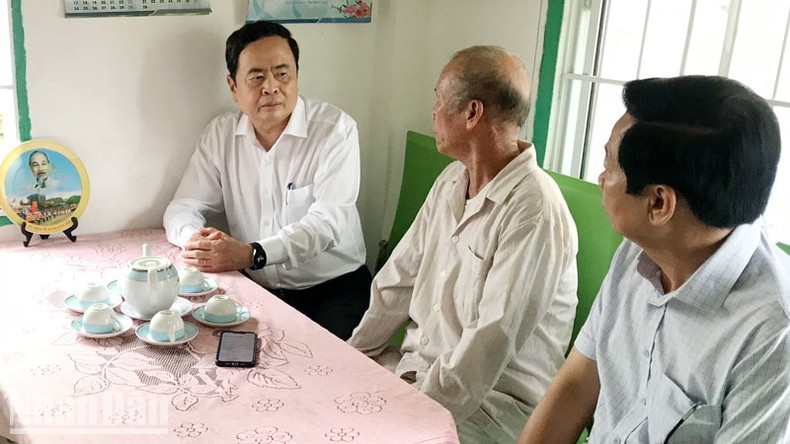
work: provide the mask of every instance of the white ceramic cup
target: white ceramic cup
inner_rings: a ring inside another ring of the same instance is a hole
[[[234,299],[224,294],[216,295],[209,299],[204,307],[204,317],[206,321],[217,323],[226,323],[236,321],[241,312],[241,308]]]
[[[194,293],[201,292],[206,289],[206,282],[205,277],[201,271],[194,267],[184,267],[179,273],[179,291],[183,292]]]
[[[161,342],[173,342],[184,337],[185,333],[184,323],[182,319],[177,313],[170,310],[163,310],[156,313],[150,321],[149,330],[149,335],[155,340]]]
[[[88,307],[84,313],[82,319],[82,324],[84,331],[94,334],[105,334],[120,330],[120,323],[116,313],[111,306],[104,303],[97,303]]]
[[[88,283],[77,291],[76,296],[83,309],[86,309],[96,303],[109,303],[112,293],[102,284],[94,282]]]

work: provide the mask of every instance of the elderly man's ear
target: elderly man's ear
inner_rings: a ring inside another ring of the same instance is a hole
[[[469,130],[475,128],[482,118],[484,109],[482,101],[477,100],[471,100],[467,105],[465,112],[466,124],[466,128]]]
[[[665,185],[650,185],[646,187],[649,219],[656,226],[663,225],[669,222],[675,214],[678,201],[678,196],[673,188]]]

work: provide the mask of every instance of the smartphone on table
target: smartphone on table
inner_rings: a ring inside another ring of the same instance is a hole
[[[217,366],[228,367],[252,367],[256,365],[258,350],[258,339],[257,334],[253,332],[223,331],[220,336],[220,338],[215,362]]]

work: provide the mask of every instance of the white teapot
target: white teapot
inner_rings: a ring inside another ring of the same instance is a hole
[[[119,278],[122,294],[126,300],[137,313],[146,318],[150,318],[159,311],[168,309],[174,302],[178,295],[179,285],[178,272],[169,260],[163,257],[153,257],[147,244],[143,244],[143,256],[130,261],[129,267]]]

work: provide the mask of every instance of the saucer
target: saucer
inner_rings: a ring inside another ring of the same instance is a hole
[[[144,342],[152,345],[169,346],[173,346],[183,344],[192,340],[198,335],[198,328],[194,325],[188,322],[184,322],[184,327],[185,333],[184,337],[173,342],[167,341],[158,341],[152,338],[149,334],[150,322],[147,322],[138,327],[135,333],[138,338]]]
[[[189,314],[192,308],[192,303],[189,301],[181,297],[177,297],[169,309],[174,312],[183,317]],[[120,306],[121,312],[126,315],[134,319],[141,320],[150,321],[151,317],[145,317],[141,315],[125,300]]]
[[[76,295],[70,295],[64,299],[64,303],[67,308],[71,310],[79,313],[83,313],[91,305],[93,305],[93,302],[88,304],[87,306],[83,307]],[[122,301],[122,297],[118,294],[114,293],[110,297],[107,304],[114,308],[120,305]]]
[[[204,284],[206,288],[205,290],[198,292],[187,292],[179,290],[179,295],[186,297],[194,297],[207,295],[217,290],[218,286],[216,282],[212,279],[206,278]]]
[[[123,315],[116,315],[120,324],[120,329],[107,333],[90,333],[83,330],[82,317],[72,320],[71,327],[78,335],[89,338],[108,338],[120,335],[124,333],[130,329],[133,323],[132,319],[130,317]]]
[[[201,306],[194,310],[192,314],[193,318],[199,322],[205,325],[212,327],[227,327],[239,325],[247,321],[250,317],[250,312],[246,309],[242,307],[241,312],[237,315],[237,319],[233,321],[225,323],[218,323],[209,321],[205,319],[205,307]],[[236,306],[238,307],[241,305],[236,302]]]
[[[110,291],[119,295],[123,294],[122,293],[120,285],[117,279],[110,282],[106,285],[106,288]]]

